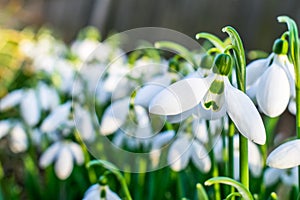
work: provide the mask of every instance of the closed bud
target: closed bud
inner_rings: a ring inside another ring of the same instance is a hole
[[[223,54],[219,54],[215,57],[214,62],[213,72],[218,74],[228,76],[231,71],[231,70],[233,63],[232,57],[230,55],[222,53]]]
[[[278,54],[282,54],[286,55],[288,52],[288,41],[284,39],[279,39],[275,40],[275,41],[273,45],[273,49],[272,49],[274,53]]]

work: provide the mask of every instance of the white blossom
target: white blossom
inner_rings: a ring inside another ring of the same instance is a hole
[[[67,179],[70,175],[73,169],[74,161],[78,165],[79,165],[83,164],[84,160],[84,156],[81,148],[77,143],[71,142],[63,142],[59,141],[54,143],[44,152],[40,158],[39,163],[40,167],[45,168],[51,164],[51,163],[55,163],[54,166],[55,172],[58,178],[62,180],[63,180]]]

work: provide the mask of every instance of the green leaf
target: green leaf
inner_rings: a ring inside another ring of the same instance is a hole
[[[198,66],[197,63],[188,49],[179,44],[173,42],[167,41],[159,41],[155,43],[155,47],[158,48],[165,49],[169,49],[173,51],[173,53],[177,53],[182,57],[192,64],[192,65],[196,67]]]
[[[209,200],[206,192],[202,184],[199,183],[196,185],[197,191],[198,200]]]
[[[210,179],[205,182],[205,185],[210,186],[210,185],[219,183],[229,185],[235,187],[237,190],[241,195],[243,199],[248,200],[254,200],[253,197],[250,192],[246,187],[239,182],[233,179],[226,177],[215,177]]]

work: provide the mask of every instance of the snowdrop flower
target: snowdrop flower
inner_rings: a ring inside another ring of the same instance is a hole
[[[16,124],[12,129],[10,133],[10,146],[11,150],[15,153],[18,153],[26,151],[28,147],[28,142],[27,135],[24,129],[21,124]]]
[[[100,131],[102,135],[107,135],[111,134],[121,127],[124,124],[129,111],[129,106],[130,98],[123,98],[125,99],[118,100],[114,102],[107,108],[106,109],[102,117],[102,120],[100,126]]]
[[[291,186],[295,185],[296,187],[298,184],[298,169],[297,167],[293,167],[295,168],[284,169],[268,168],[264,173],[264,184],[268,187],[272,186],[281,180],[285,185]]]
[[[94,130],[92,117],[90,113],[86,109],[81,107],[80,105],[76,104],[74,108],[75,122],[76,127],[78,130],[80,135],[84,141],[88,141],[89,142],[93,141],[95,137],[95,132]]]
[[[266,139],[265,129],[261,118],[255,106],[248,96],[231,85],[227,76],[230,72],[232,64],[232,61],[230,56],[226,54],[219,54],[215,60],[214,73],[204,78],[199,77],[197,78],[187,78],[171,85],[162,91],[157,95],[154,98],[151,102],[149,108],[150,113],[158,115],[177,115],[186,112],[190,112],[196,109],[197,110],[202,103],[202,107],[212,112],[221,112],[222,110],[226,111],[229,116],[235,124],[240,133],[252,141],[259,144],[264,144]],[[252,125],[256,123],[256,127]],[[219,117],[223,116],[222,113]]]
[[[68,119],[70,112],[71,106],[71,102],[67,102],[64,104],[60,105],[57,107],[46,117],[41,125],[41,131],[44,132],[51,132],[56,130],[60,126],[68,121]]]
[[[15,90],[9,93],[0,100],[0,111],[5,111],[11,108],[12,108],[20,103],[24,94],[24,91],[21,89],[17,90]]]
[[[175,132],[172,130],[168,130],[170,131],[166,131],[159,133],[152,138],[151,139],[151,149],[149,153],[150,155],[149,154],[151,161],[153,167],[157,167],[159,165],[160,157],[162,150],[163,146],[170,142],[174,137],[175,136]]]
[[[102,191],[105,191],[105,195],[104,199],[107,200],[121,200],[121,199],[117,194],[110,190],[109,186],[105,185],[106,186],[102,186],[98,184],[94,184],[86,191],[84,195],[83,200],[101,200],[103,199],[101,193],[102,195]]]
[[[174,171],[178,171],[182,170],[187,167],[188,164],[190,159],[192,160],[194,164],[198,169],[204,173],[206,173],[210,170],[211,166],[211,161],[205,148],[197,139],[193,139],[193,137],[189,134],[183,134],[178,137],[170,147],[168,155],[168,162],[170,166]]]
[[[4,121],[0,121],[0,139],[9,134],[9,138],[8,136],[9,142],[9,146],[13,153],[20,153],[26,151],[28,147],[28,140],[27,135],[25,131],[23,126],[19,123],[14,123],[13,121],[9,120],[2,120]]]
[[[294,84],[295,76],[293,66],[290,62],[287,55],[288,49],[288,41],[281,39],[275,41],[273,48],[273,53],[269,57],[265,59],[261,59],[251,62],[247,67],[246,78],[247,92],[250,96],[255,97],[259,107],[263,113],[271,117],[276,117],[283,113],[287,107],[290,99],[290,97],[294,96],[295,90],[295,82]]]
[[[81,59],[79,60],[85,61],[93,52],[98,46],[101,43],[97,41],[89,39],[84,39],[86,40],[80,40],[82,41],[76,40],[71,46],[71,51]]]
[[[38,101],[36,93],[33,89],[30,89],[25,92],[24,96],[21,101],[20,105],[21,115],[25,122],[30,126],[34,126],[39,122],[41,115],[40,105]]]
[[[39,100],[41,108],[44,110],[51,110],[58,106],[59,104],[59,97],[57,91],[52,87],[50,87],[43,82],[39,82],[37,87],[38,95]]]
[[[118,146],[126,144],[129,148],[134,149],[138,148],[141,146],[145,147],[149,146],[151,142],[151,138],[153,135],[153,131],[149,117],[146,110],[140,106],[135,106],[130,111],[126,101],[125,107],[120,107],[120,110],[116,109],[118,107],[112,104],[112,106],[104,115],[100,126],[100,130],[102,134],[107,135],[117,131],[116,137],[112,140]],[[113,113],[117,113],[116,115]]]
[[[263,159],[260,151],[257,145],[250,141],[248,141],[248,157],[249,167],[251,174],[255,177],[260,177],[263,167]],[[235,135],[234,138],[234,162],[235,166],[234,175],[235,179],[239,179],[239,162],[240,158],[239,151],[239,139],[238,135]]]
[[[81,148],[77,143],[71,142],[64,142],[58,141],[51,145],[41,156],[39,162],[39,164],[41,168],[45,168],[51,164],[51,163],[55,162],[55,167],[54,165],[55,172],[58,178],[62,180],[64,180],[69,177],[73,169],[73,163],[74,161],[79,165],[83,164],[84,160],[84,156]]]
[[[296,139],[296,140],[289,141],[281,145],[271,152],[267,159],[267,165],[274,168],[283,169],[295,167],[300,165],[300,160],[299,156],[300,152],[300,139]]]

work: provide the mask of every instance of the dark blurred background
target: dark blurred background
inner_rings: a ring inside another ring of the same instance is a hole
[[[29,25],[35,27],[46,25],[52,28],[64,38],[67,42],[72,40],[75,36],[80,28],[89,25],[93,25],[98,27],[104,37],[111,32],[118,32],[138,27],[151,26],[155,26],[168,28],[176,30],[193,37],[196,33],[204,31],[213,33],[223,38],[225,34],[221,32],[222,27],[229,25],[234,26],[239,32],[244,42],[245,48],[249,50],[256,49],[261,49],[266,51],[270,51],[272,46],[272,41],[282,33],[285,29],[285,25],[277,23],[276,17],[280,15],[287,15],[293,18],[300,24],[300,0],[253,0],[249,1],[243,0],[164,0],[157,1],[153,0],[0,0],[0,26],[20,29]]]

